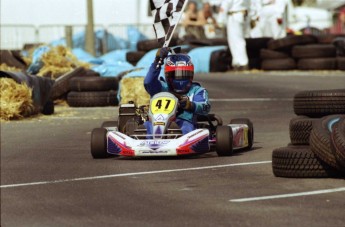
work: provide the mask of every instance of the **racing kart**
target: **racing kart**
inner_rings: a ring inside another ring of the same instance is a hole
[[[174,121],[179,110],[178,103],[178,99],[175,95],[168,92],[160,92],[152,97],[149,106],[144,106],[136,107],[134,103],[121,104],[119,110],[118,121],[109,121],[103,122],[101,128],[96,128],[92,130],[91,137],[91,156],[96,159],[109,157],[114,155],[121,156],[175,156],[197,154],[201,154],[213,151],[217,152],[218,156],[230,156],[235,152],[241,150],[249,150],[253,147],[254,133],[253,123],[248,118],[242,118],[232,119],[229,124],[223,125],[222,119],[218,116],[214,114],[209,114],[205,116],[197,115],[196,129],[187,134],[183,135],[180,129]],[[148,134],[144,124],[147,120],[152,126],[152,134]]]

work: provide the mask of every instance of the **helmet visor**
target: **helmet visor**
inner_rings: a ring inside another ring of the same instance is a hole
[[[188,79],[189,80],[193,79],[194,73],[194,67],[192,66],[166,66],[165,73],[167,78],[171,79],[182,80]]]

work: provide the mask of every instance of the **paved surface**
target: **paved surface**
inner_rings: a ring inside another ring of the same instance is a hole
[[[248,117],[254,122],[255,134],[254,150],[229,157],[219,157],[214,153],[188,158],[148,158],[144,159],[114,158],[103,160],[92,160],[89,149],[90,133],[94,127],[99,127],[103,121],[116,119],[117,108],[72,108],[57,105],[55,114],[51,116],[41,116],[30,119],[1,123],[1,226],[345,226],[345,183],[343,179],[300,179],[278,178],[273,176],[271,164],[271,153],[274,148],[285,146],[289,143],[288,124],[293,115],[292,100],[295,93],[302,90],[337,89],[345,87],[345,74],[340,72],[311,72],[307,73],[295,72],[266,72],[236,73],[225,73],[202,75],[196,77],[209,91],[212,102],[212,111],[220,115],[225,122],[235,117]]]

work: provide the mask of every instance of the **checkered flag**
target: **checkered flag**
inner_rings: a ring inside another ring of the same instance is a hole
[[[156,36],[158,42],[164,47],[168,46],[169,44],[175,29],[178,23],[187,4],[188,0],[150,0],[151,11],[154,18],[154,22],[153,26]]]

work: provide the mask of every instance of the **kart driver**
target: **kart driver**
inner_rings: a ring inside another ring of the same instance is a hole
[[[144,80],[144,87],[151,97],[160,92],[164,92],[165,91],[173,93],[179,100],[179,110],[177,114],[175,122],[181,129],[183,135],[184,135],[192,131],[196,128],[196,115],[206,115],[210,112],[210,107],[207,90],[200,85],[199,83],[193,82],[194,72],[194,67],[190,57],[186,54],[178,53],[168,54],[171,50],[168,46],[158,49],[154,62],[151,65],[147,74]],[[164,64],[164,60],[166,60],[165,67],[165,78],[161,78],[159,77],[162,65]],[[152,125],[148,121],[144,123],[149,135],[152,134]]]

